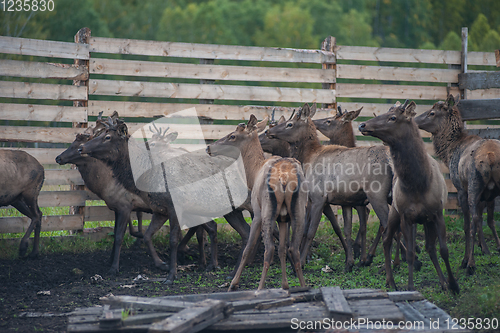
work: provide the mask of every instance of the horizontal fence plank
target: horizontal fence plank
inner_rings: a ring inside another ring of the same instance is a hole
[[[37,142],[60,143],[70,143],[74,141],[77,133],[84,133],[85,128],[52,127],[17,126],[0,126],[0,141],[15,142]]]
[[[489,119],[500,118],[500,106],[499,99],[469,99],[465,100],[459,100],[457,106],[462,116],[463,120],[476,120]]]
[[[49,207],[72,206],[85,206],[85,200],[100,200],[97,196],[89,191],[83,190],[74,190],[72,191],[41,191],[39,197],[38,202],[40,207]]]
[[[394,85],[372,84],[360,84],[336,83],[337,98],[345,97],[354,98],[369,98],[392,99],[398,99],[402,101],[406,99],[444,100],[447,98],[448,94],[447,87],[441,86],[427,86],[405,85]],[[458,94],[458,87],[451,87],[449,91],[453,94]]]
[[[479,89],[500,88],[500,72],[493,72],[495,71],[488,72],[484,72],[466,73],[462,73],[458,75],[459,79],[459,88],[462,89],[474,90]]]
[[[74,169],[45,169],[45,175],[44,186],[49,185],[84,185],[84,182],[78,170]]]
[[[84,215],[86,222],[99,221],[114,221],[115,217],[114,211],[110,210],[107,206],[86,206]],[[143,213],[142,218],[144,220],[151,220],[152,215],[148,213]],[[132,212],[132,219],[136,219],[136,214]]]
[[[89,76],[88,71],[86,67],[66,64],[54,63],[46,63],[26,61],[21,61],[4,59],[0,59],[0,76],[24,77],[31,78],[50,78],[59,79],[82,80],[87,80]]]
[[[338,104],[342,109],[343,111],[347,110],[348,111],[357,110],[362,107],[364,107],[360,113],[359,117],[371,117],[386,113],[394,104],[380,103],[366,103],[344,102],[338,102]],[[430,109],[433,105],[422,104],[418,104],[415,110],[418,115]],[[319,119],[322,117],[315,116],[314,119]]]
[[[42,219],[41,231],[49,231],[72,230],[83,230],[84,224],[83,215],[58,215],[56,216],[43,216]],[[0,233],[24,233],[28,229],[30,222],[29,217],[0,217]]]
[[[54,105],[21,104],[9,103],[0,103],[0,119],[5,120],[17,120],[40,121],[76,122],[87,122],[87,108],[85,107],[62,106]]]
[[[176,57],[187,58],[214,59],[259,61],[282,62],[323,63],[335,63],[335,57],[333,53],[319,50],[290,49],[284,48],[258,47],[204,44],[152,41],[125,39],[90,37],[90,51],[100,53],[110,53]]]
[[[0,53],[37,56],[46,57],[69,58],[72,59],[89,59],[90,56],[89,51],[89,44],[81,44],[65,42],[32,39],[12,37],[0,36]]]
[[[467,125],[468,133],[480,136],[481,138],[488,139],[500,139],[500,128],[471,128],[470,124],[468,127]]]
[[[230,100],[265,101],[335,103],[335,90],[268,87],[244,86],[220,85],[190,84],[164,83],[132,81],[96,80],[89,80],[89,95],[98,95],[132,96],[147,97],[180,98]]]
[[[495,52],[468,52],[467,55],[467,61],[468,65],[477,65],[492,66],[496,66]]]
[[[461,64],[461,55],[460,51],[429,50],[417,49],[391,48],[365,47],[361,46],[336,46],[337,60],[349,60],[372,61],[397,62],[420,63],[453,64]]]
[[[459,69],[444,69],[422,68],[393,67],[385,66],[346,65],[342,64],[337,64],[337,78],[354,79],[377,80],[404,81],[431,82],[449,82],[454,83],[458,82]]]
[[[0,81],[0,97],[10,98],[35,99],[67,100],[87,100],[87,87],[83,86],[66,85],[54,84],[34,83],[7,81]]]
[[[218,80],[249,81],[284,82],[335,83],[335,69],[286,68],[218,65],[159,62],[138,61],[126,60],[108,59],[92,58],[90,61],[90,73],[95,74],[134,76],[176,78]]]
[[[109,116],[116,110],[120,117],[154,117],[167,116],[177,112],[195,107],[198,116],[213,119],[238,120],[248,120],[251,114],[254,114],[258,119],[262,119],[266,116],[271,115],[273,109],[276,110],[275,117],[279,118],[281,115],[290,116],[294,108],[270,106],[232,105],[202,104],[164,103],[134,102],[107,101],[90,100],[88,108],[89,116],[97,116],[100,111],[104,111],[103,116]],[[318,109],[316,117],[322,117],[333,116],[337,113],[335,109]]]
[[[21,150],[26,152],[37,159],[41,164],[56,164],[55,160],[56,156],[57,156],[62,153],[65,149],[61,148],[0,148],[1,149],[8,149]],[[1,133],[1,128],[0,131]]]
[[[467,93],[467,98],[470,99],[493,99],[497,98],[497,102],[500,96],[500,89],[493,88],[489,89],[484,89],[468,90]]]

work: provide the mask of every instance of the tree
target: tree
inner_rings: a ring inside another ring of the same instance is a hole
[[[372,28],[368,21],[369,17],[367,13],[359,13],[356,9],[351,9],[348,13],[344,14],[341,19],[341,25],[337,39],[337,43],[343,45],[370,46],[378,46],[378,43],[373,39],[372,34]]]
[[[461,49],[462,43],[461,38],[458,34],[453,31],[450,31],[439,46],[439,49],[444,50],[453,50],[460,51]]]

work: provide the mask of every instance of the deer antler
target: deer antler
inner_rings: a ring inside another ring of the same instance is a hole
[[[290,121],[292,119],[296,111],[297,110],[293,109],[292,113],[289,119]]]
[[[340,105],[338,105],[338,115],[342,115],[342,110]]]
[[[274,123],[275,121],[275,109],[277,108],[273,108],[271,116],[271,123]]]
[[[407,98],[406,100],[402,106],[403,109],[407,107],[409,102],[409,101]]]

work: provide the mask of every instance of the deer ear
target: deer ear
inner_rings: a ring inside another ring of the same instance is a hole
[[[255,126],[256,125],[258,121],[255,115],[253,114],[251,114],[250,118],[247,124],[247,128],[250,132],[252,130],[253,126]]]
[[[126,124],[124,123],[120,123],[117,128],[117,133],[122,137],[126,137],[128,134],[128,129]]]
[[[263,120],[257,123],[256,126],[257,133],[263,132],[262,131],[266,128],[268,121],[268,117],[266,116]]]
[[[309,117],[310,113],[310,109],[309,104],[305,103],[303,107],[300,110],[297,116],[299,117],[296,119],[304,119],[308,117]]]
[[[416,108],[416,103],[413,101],[406,106],[406,107],[404,111],[404,115],[409,119],[413,118],[416,114],[415,110]]]
[[[278,121],[277,125],[278,123],[278,125],[282,123],[286,122],[286,119],[283,114]]]
[[[165,141],[169,143],[174,141],[176,140],[178,136],[178,132],[172,132],[168,134],[165,137]]]
[[[447,107],[451,109],[455,104],[455,100],[452,94],[448,95],[448,96],[446,100]]]
[[[355,111],[353,111],[345,112],[342,116],[342,118],[341,118],[344,123],[353,121],[355,119],[358,117],[360,113],[363,108],[362,106],[361,108]]]
[[[317,109],[317,105],[315,101],[315,104],[314,102],[310,110],[310,114],[309,117],[312,118],[313,118],[316,113]]]

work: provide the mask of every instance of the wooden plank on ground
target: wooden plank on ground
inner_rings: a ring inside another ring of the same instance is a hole
[[[44,57],[51,57],[75,59],[89,59],[89,46],[86,44],[80,44],[64,42],[32,39],[12,37],[0,36],[0,53],[37,56]]]
[[[497,97],[497,99],[474,99],[460,100],[457,105],[460,112],[463,120],[474,120],[491,119],[500,118],[500,101]]]
[[[0,140],[10,142],[39,142],[62,143],[70,143],[74,141],[77,133],[84,133],[85,128],[54,127],[45,127],[23,126],[0,126],[0,133],[2,133]],[[54,159],[52,164],[56,164]]]
[[[265,289],[267,290],[255,291],[239,291],[224,293],[196,294],[186,295],[166,296],[161,299],[166,299],[183,301],[190,302],[199,302],[208,299],[220,300],[222,301],[229,302],[247,300],[253,300],[257,299],[264,300],[270,300],[289,297],[288,291],[281,289]]]
[[[12,103],[0,103],[0,119],[5,120],[16,120],[39,121],[77,122],[87,122],[87,107],[60,106],[56,105],[17,104]]]
[[[425,86],[403,85],[368,84],[337,83],[336,91],[337,91],[336,97],[361,98],[399,99],[402,102],[407,99],[441,100],[445,100],[449,94],[446,86]],[[458,94],[458,87],[452,87],[449,92],[455,95]]]
[[[344,297],[349,301],[353,300],[370,299],[379,299],[388,298],[388,296],[387,292],[381,290],[375,289],[350,289],[346,290],[343,290]]]
[[[0,97],[9,98],[34,99],[66,100],[83,100],[87,99],[87,87],[82,87],[70,85],[53,84],[20,82],[8,81],[0,81]]]
[[[195,304],[193,306],[185,309],[177,313],[162,321],[155,323],[150,327],[149,332],[164,333],[188,333],[186,332],[194,333],[200,331],[209,326],[225,318],[224,311],[227,306],[225,302],[217,300],[206,300]]]
[[[193,306],[193,302],[180,301],[167,299],[163,298],[153,298],[133,296],[110,296],[102,299],[102,303],[106,305],[111,305],[114,307],[119,307],[139,309],[155,310],[167,312],[175,312],[183,310],[189,307]]]
[[[449,82],[454,83],[458,82],[459,69],[447,69],[425,68],[392,67],[386,66],[349,65],[348,65],[337,64],[337,78],[353,79],[374,80],[403,81],[430,82]]]
[[[479,89],[500,88],[500,72],[496,71],[483,71],[485,72],[462,73],[458,74],[459,82],[459,89],[464,90],[464,89],[473,90]]]
[[[335,54],[319,50],[290,49],[284,48],[257,47],[203,44],[152,41],[109,38],[91,37],[90,42],[90,52],[103,53],[134,54],[138,55],[161,56],[188,58],[237,60],[260,61],[312,63],[335,63]]]
[[[41,164],[56,164],[55,160],[56,156],[63,152],[66,149],[62,148],[2,148],[1,149],[21,150],[26,152],[37,159]],[[0,127],[0,133],[2,130]],[[2,134],[3,137],[3,131]]]
[[[133,76],[175,78],[217,80],[248,81],[285,82],[331,83],[335,82],[335,70],[304,68],[284,68],[268,67],[246,66],[237,66],[202,64],[141,61],[110,59],[92,58],[90,61],[90,73],[95,74]]]
[[[128,102],[114,101],[105,101],[91,100],[89,103],[89,116],[97,116],[100,111],[104,111],[103,117],[111,115],[115,110],[119,113],[120,117],[154,117],[167,116],[186,109],[195,108],[198,116],[214,119],[237,120],[247,121],[253,113],[258,119],[262,119],[266,116],[270,116],[273,109],[276,109],[275,115],[278,119],[282,114],[288,119],[296,107],[264,106],[242,105],[195,104],[169,103]],[[336,110],[330,109],[318,109],[315,118],[323,118],[336,115]]]
[[[75,230],[79,230],[83,229],[84,220],[82,215],[56,215],[54,216],[43,216],[41,230],[44,231]],[[24,233],[28,229],[30,222],[28,217],[22,216],[24,217],[0,217],[0,233]]]
[[[103,80],[90,80],[89,85],[89,95],[98,95],[127,96],[150,97],[204,99],[231,100],[266,101],[270,101],[311,103],[315,102],[320,103],[333,103],[335,100],[335,90],[270,87],[196,84],[168,83],[133,81]]]
[[[87,80],[89,76],[87,68],[68,64],[56,63],[46,63],[27,61],[23,61],[4,59],[0,59],[0,76],[24,77],[29,78],[45,78],[77,80]]]
[[[364,46],[338,46],[336,51],[338,60],[349,60],[372,61],[397,62],[424,63],[449,64],[461,64],[460,51],[450,51],[414,49],[394,48],[362,47]]]
[[[352,318],[353,313],[349,305],[346,300],[342,291],[339,287],[323,287],[320,289],[323,295],[323,300],[325,303],[328,310],[333,317],[341,319],[348,318]]]

